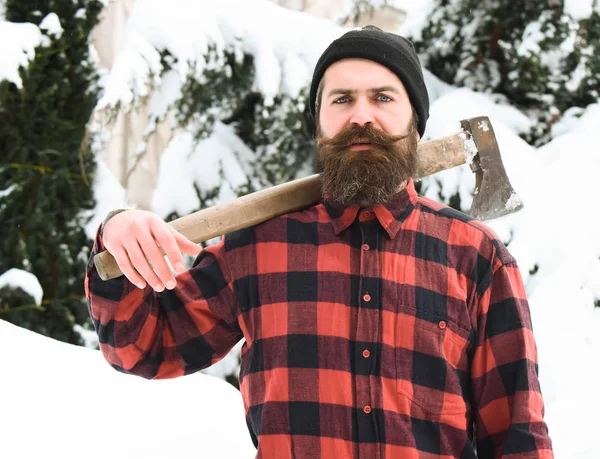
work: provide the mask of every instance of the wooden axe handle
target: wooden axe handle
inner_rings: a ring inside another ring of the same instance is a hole
[[[319,173],[249,194],[226,203],[206,208],[168,223],[176,230],[195,243],[200,243],[215,237],[258,224],[277,216],[299,210],[319,202],[321,195],[321,183]],[[464,164],[475,156],[477,152],[470,133],[463,129],[460,133],[438,139],[419,143],[417,153],[417,169],[413,178],[418,179]],[[94,256],[95,266],[101,278],[107,280],[119,277],[122,273],[112,255],[106,250]]]

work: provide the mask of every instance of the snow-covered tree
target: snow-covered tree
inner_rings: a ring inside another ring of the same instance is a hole
[[[552,125],[571,107],[583,108],[600,99],[600,5],[598,0],[585,0],[581,2],[509,0],[435,0],[426,24],[413,38],[426,67],[444,81],[459,86],[466,86],[477,91],[501,95],[530,115],[536,122],[531,132],[526,136],[528,141],[540,144],[549,141]]]
[[[89,35],[103,6],[99,0],[37,0],[33,1],[7,0],[4,5],[6,22],[1,27],[11,27],[14,32],[13,39],[20,39],[17,27],[30,27],[26,31],[38,33],[38,45],[28,66],[21,66],[11,81],[4,79],[0,84],[0,179],[3,190],[0,194],[0,273],[16,268],[32,273],[40,281],[44,294],[41,304],[32,303],[29,297],[10,287],[0,290],[0,318],[64,341],[80,343],[79,335],[72,328],[87,321],[87,313],[83,291],[82,249],[90,244],[83,228],[95,203],[91,187],[95,168],[93,156],[86,142],[86,123],[97,100],[95,64],[89,58]],[[7,48],[12,43],[4,42],[2,46]]]
[[[120,112],[134,113],[144,106],[149,107],[144,138],[135,151],[143,163],[148,140],[162,123],[167,123],[171,133],[160,159],[158,183],[153,195],[151,210],[168,220],[258,189],[288,181],[313,171],[314,145],[306,119],[308,90],[314,64],[329,42],[341,34],[342,28],[278,6],[269,2],[239,2],[228,0],[211,3],[176,0],[170,4],[150,0],[136,5],[130,13],[121,50],[116,57],[96,111],[104,113],[103,119],[115,120]],[[90,126],[98,141],[94,149],[101,152],[111,140],[110,123],[94,123]],[[169,14],[172,10],[187,11],[186,17]],[[203,17],[202,28],[192,18]],[[268,17],[270,27],[263,27]]]
[[[213,134],[215,121],[230,127],[251,152],[251,156],[248,160],[246,181],[235,189],[237,196],[294,179],[314,153],[314,144],[306,125],[305,110],[307,106],[308,88],[304,88],[295,96],[279,91],[269,101],[262,92],[253,86],[256,76],[254,55],[240,50],[240,42],[234,45],[219,51],[213,46],[200,58],[207,67],[200,75],[188,75],[186,82],[182,87],[180,98],[174,102],[174,111],[178,126],[191,129],[196,140],[208,138]],[[210,190],[198,190],[200,199],[201,208],[214,203],[218,195],[217,187]],[[164,65],[161,76],[171,71],[178,59],[165,50],[162,55],[173,65]]]

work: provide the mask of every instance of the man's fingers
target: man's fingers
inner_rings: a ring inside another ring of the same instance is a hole
[[[153,227],[153,235],[165,253],[174,269],[181,272],[185,267],[183,257],[174,234],[166,229],[170,226],[165,227],[164,223]]]
[[[149,263],[153,263],[153,260],[149,259],[147,255],[142,250],[142,249],[136,240],[132,240],[126,247],[126,249],[132,264],[135,268],[152,287],[157,291],[164,291],[165,285],[153,270]],[[160,258],[164,261],[159,251]]]
[[[160,279],[161,282],[167,289],[173,289],[176,283],[175,278],[165,259],[163,254],[160,249],[158,243],[150,232],[144,232],[139,235],[138,242],[151,266]]]
[[[170,228],[172,232],[179,247],[182,252],[191,255],[198,255],[202,251],[202,247],[200,245],[193,242],[188,239],[183,235],[171,227]]]
[[[146,282],[140,274],[133,266],[126,251],[122,248],[116,248],[112,254],[119,267],[127,279],[141,289],[145,288]]]

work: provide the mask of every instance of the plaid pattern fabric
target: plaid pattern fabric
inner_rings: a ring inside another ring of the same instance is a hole
[[[259,458],[553,458],[538,379],[537,354],[523,283],[516,262],[491,229],[457,211],[418,195],[411,180],[393,203],[371,209],[341,208],[326,200],[320,204],[223,237],[221,242],[202,251],[191,269],[177,276],[177,289],[156,294],[150,287],[140,291],[123,277],[110,281],[101,281],[91,261],[96,252],[103,249],[101,237],[97,236],[86,277],[86,293],[104,357],[115,369],[149,378],[168,378],[195,372],[216,362],[244,337],[240,378],[247,423]]]

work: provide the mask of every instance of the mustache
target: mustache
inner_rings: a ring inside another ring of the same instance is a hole
[[[317,142],[319,148],[326,148],[334,150],[339,150],[348,148],[356,143],[363,142],[367,143],[387,149],[391,148],[398,142],[405,139],[414,134],[410,132],[406,134],[398,135],[389,135],[382,131],[370,125],[349,125],[336,135],[330,138],[320,137]]]

